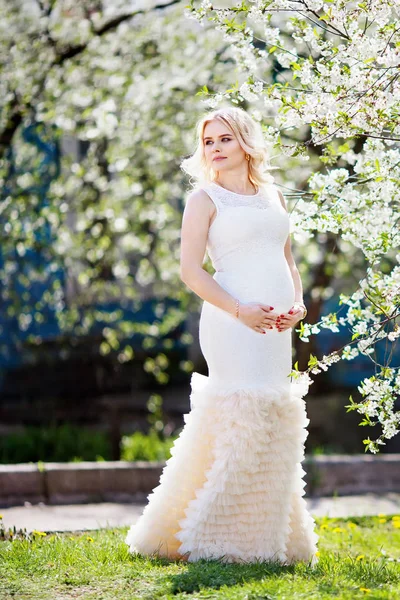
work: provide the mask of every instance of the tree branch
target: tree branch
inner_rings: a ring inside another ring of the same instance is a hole
[[[10,145],[13,139],[15,133],[20,125],[22,121],[22,112],[19,108],[19,104],[16,96],[14,94],[14,98],[11,104],[11,116],[8,120],[7,124],[5,128],[0,135],[0,158],[3,156],[6,150]]]
[[[94,35],[100,37],[117,28],[122,23],[140,14],[146,14],[155,10],[161,10],[181,2],[181,0],[171,0],[167,3],[156,5],[149,10],[140,9],[136,11],[116,16],[115,18],[109,21],[97,30],[93,30]],[[58,54],[58,55],[53,64],[60,65],[66,60],[73,58],[85,50],[88,44],[86,43],[71,47]]]
[[[11,143],[16,132],[22,121],[25,110],[28,106],[27,105],[21,106],[16,97],[15,97],[11,105],[11,116],[8,121],[6,126],[0,133],[0,159],[4,156],[4,152]],[[181,2],[181,0],[171,0],[167,3],[157,5],[147,10],[142,9],[126,14],[120,15],[109,21],[97,30],[94,30],[94,35],[101,36],[116,29],[122,23],[134,17],[139,14],[146,14],[156,10],[160,10]],[[80,54],[87,48],[87,43],[67,48],[63,52],[58,52],[49,33],[47,38],[56,52],[56,57],[46,73],[39,86],[39,93],[42,91],[46,83],[48,73],[52,66],[58,66]],[[39,6],[44,8],[43,4],[39,1]]]

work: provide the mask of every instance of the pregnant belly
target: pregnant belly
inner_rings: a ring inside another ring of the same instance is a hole
[[[291,331],[279,332],[275,330],[268,330],[264,336],[250,328],[227,312],[205,301],[200,315],[199,336],[200,348],[208,366],[210,379],[231,385],[237,384],[248,385],[266,384],[285,386],[288,381],[287,377],[291,369]],[[276,301],[275,308],[279,305]]]
[[[284,262],[280,261],[273,265],[269,265],[264,269],[253,269],[247,272],[218,271],[212,276],[222,288],[241,302],[258,302],[268,304],[274,307],[274,311],[287,312],[293,304],[295,297],[295,292],[293,279],[288,265],[285,258]]]

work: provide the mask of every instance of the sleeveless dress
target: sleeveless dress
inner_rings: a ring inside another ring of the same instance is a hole
[[[137,523],[131,526],[126,537],[130,552],[193,561],[201,559],[218,559],[224,562],[276,561],[286,565],[302,560],[316,564],[318,536],[314,530],[315,523],[306,506],[302,464],[308,422],[303,396],[308,392],[308,381],[288,378],[292,367],[292,330],[265,329],[266,334],[259,333],[244,324],[232,314],[204,301],[201,311],[199,326],[200,347],[208,366],[208,377],[194,371],[191,378],[190,411],[184,415],[184,426],[172,449],[157,486],[148,496],[148,501]],[[215,204],[217,214],[209,228],[207,250],[215,270],[213,277],[224,289],[242,302],[259,302],[272,306],[277,314],[289,311],[295,299],[294,282],[283,250],[290,231],[289,215],[281,204],[276,185],[267,183],[255,195],[243,195],[229,191],[214,182],[202,187]]]

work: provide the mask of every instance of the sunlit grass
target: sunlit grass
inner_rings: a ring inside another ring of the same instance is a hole
[[[0,591],[0,600],[36,598],[56,600],[75,598],[103,600],[137,600],[203,598],[254,600],[304,598],[321,600],[332,597],[351,600],[359,598],[387,599],[400,598],[400,516],[379,515],[374,517],[357,517],[349,519],[316,518],[319,541],[319,563],[313,568],[303,562],[287,568],[273,563],[255,563],[246,565],[224,564],[218,561],[199,561],[195,563],[172,561],[163,558],[131,556],[124,540],[128,528],[107,529],[82,533],[46,534],[38,531],[25,538],[12,535],[0,543],[0,580],[5,582]]]

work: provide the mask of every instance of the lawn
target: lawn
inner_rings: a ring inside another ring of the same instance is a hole
[[[128,528],[106,529],[90,532],[54,534],[13,532],[6,532],[0,527],[3,539],[0,543],[0,600],[19,599],[63,600],[68,599],[113,600],[200,599],[258,600],[279,599],[319,599],[332,598],[354,600],[360,598],[393,600],[400,597],[400,516],[379,516],[341,519],[316,518],[319,541],[319,562],[313,569],[304,562],[288,567],[270,563],[256,563],[244,565],[224,564],[218,561],[202,561],[191,563],[130,555],[124,541]]]

